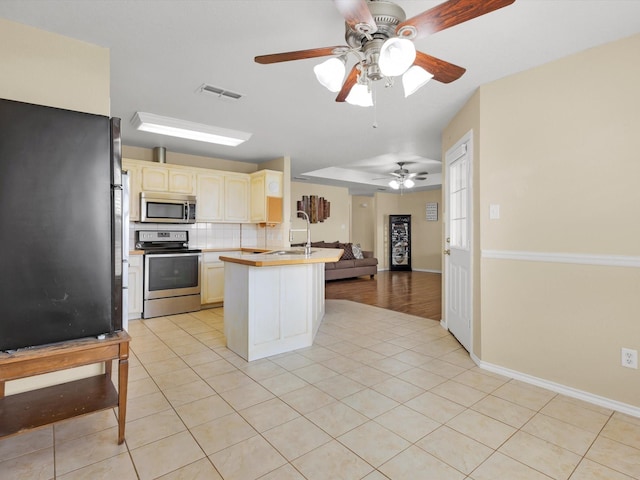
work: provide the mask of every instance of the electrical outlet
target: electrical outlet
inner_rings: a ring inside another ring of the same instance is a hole
[[[630,349],[626,348],[621,348],[621,365],[624,367],[636,369],[638,368],[638,354],[637,350]]]

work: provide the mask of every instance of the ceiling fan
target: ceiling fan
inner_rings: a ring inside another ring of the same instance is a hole
[[[413,41],[512,4],[516,0],[448,0],[409,19],[401,7],[388,0],[334,0],[335,5],[345,20],[345,38],[347,45],[320,48],[256,56],[255,62],[265,64],[328,56],[334,56],[314,68],[318,81],[331,91],[338,92],[336,100],[362,106],[373,106],[371,87],[373,81],[385,79],[385,86],[392,86],[394,77],[402,75],[405,97],[413,93],[432,78],[443,83],[449,83],[461,77],[466,72],[463,68],[416,50]],[[345,80],[346,62],[348,54],[356,55],[357,60]]]
[[[422,172],[412,173],[404,166],[414,162],[396,162],[399,168],[387,174],[393,177],[388,184],[392,189],[402,191],[406,188],[411,188],[415,186],[415,180],[426,180],[428,172],[424,171]],[[389,177],[381,177],[385,179]]]

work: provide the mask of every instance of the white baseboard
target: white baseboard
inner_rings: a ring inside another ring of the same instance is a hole
[[[412,271],[420,272],[433,273],[442,274],[442,271],[440,270],[424,269],[412,268],[411,272]],[[386,271],[390,271],[390,269],[388,268],[383,268],[379,267],[378,270],[379,272]]]
[[[632,416],[640,418],[640,407],[638,407],[594,394],[561,384],[533,376],[497,365],[482,361],[472,353],[471,356],[472,360],[482,369],[495,373],[552,391],[596,405],[623,413]]]
[[[442,274],[442,272],[441,270],[425,269],[413,268],[412,271],[431,273]]]

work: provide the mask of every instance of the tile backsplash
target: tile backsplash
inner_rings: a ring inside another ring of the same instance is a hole
[[[190,248],[211,249],[248,247],[250,248],[282,248],[283,230],[281,225],[266,228],[255,224],[209,223],[183,224],[163,224],[131,222],[129,232],[130,243],[131,249],[135,249],[136,231],[143,230],[177,230],[189,232],[189,244]]]

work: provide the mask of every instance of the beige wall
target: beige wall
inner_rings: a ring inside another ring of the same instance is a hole
[[[244,173],[251,173],[260,169],[273,168],[250,162],[241,162],[217,158],[184,154],[167,150],[165,158],[167,163],[201,168],[205,168]],[[153,149],[140,147],[126,146],[123,145],[122,149],[123,157],[138,160],[149,161],[153,161]],[[276,167],[272,169],[278,170]]]
[[[292,218],[291,228],[297,229],[304,228],[304,220],[295,218],[296,201],[301,200],[303,195],[317,195],[323,197],[330,202],[330,217],[323,222],[311,224],[311,241],[336,241],[351,242],[351,198],[347,188],[313,184],[302,182],[291,182],[291,208],[289,212],[285,211],[285,219]],[[294,232],[294,243],[300,243],[305,241],[304,232]]]
[[[109,50],[101,47],[40,30],[0,18],[0,97],[8,99],[84,112],[105,115],[110,115],[110,79]]]
[[[102,115],[109,115],[110,111],[109,80],[110,76],[109,53],[107,49],[5,20],[0,18],[0,97],[8,99]],[[10,382],[6,386],[6,394],[12,394],[46,385],[59,383],[102,372],[101,364],[88,366]]]
[[[475,172],[479,184],[480,247],[485,254],[480,264],[481,286],[481,357],[483,361],[640,408],[640,371],[620,367],[620,347],[640,350],[640,269],[636,266],[640,257],[640,190],[637,186],[640,170],[635,139],[640,128],[640,96],[636,93],[640,80],[640,34],[630,38],[590,50],[483,86],[480,90],[480,122],[471,114],[459,118],[463,130],[479,125],[479,169]],[[489,204],[500,204],[500,220],[488,220]],[[627,266],[589,265],[594,258]],[[530,262],[517,257],[519,251],[539,255]],[[491,251],[516,255],[510,259],[495,258]],[[452,126],[445,131],[445,139],[458,133]],[[552,262],[554,255],[566,257],[558,263]],[[480,332],[475,332],[474,346]]]
[[[354,243],[359,243],[364,251],[374,251],[375,221],[375,197],[365,196],[352,196],[352,239]]]

